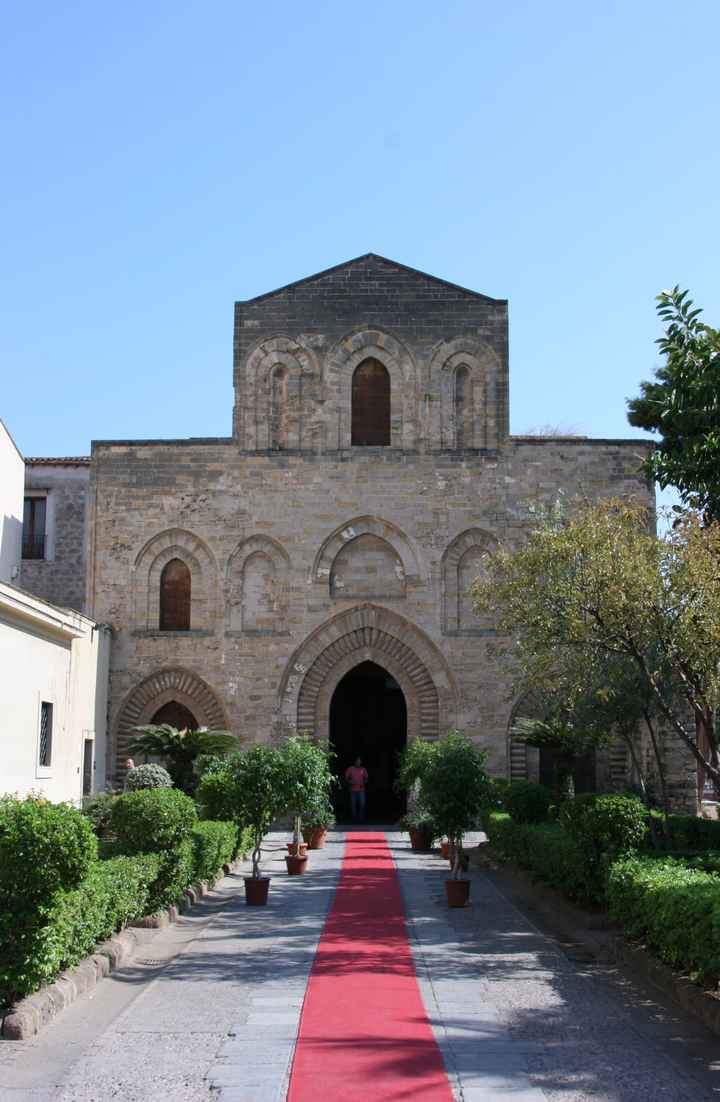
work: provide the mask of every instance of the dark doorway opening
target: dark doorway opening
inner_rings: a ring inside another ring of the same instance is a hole
[[[333,695],[330,712],[330,743],[336,755],[334,769],[341,781],[347,768],[357,756],[361,757],[369,776],[367,791],[367,816],[369,821],[392,823],[405,812],[405,800],[394,788],[398,765],[398,756],[406,744],[407,732],[407,718],[404,694],[396,681],[379,665],[367,660],[351,670],[338,684]],[[346,786],[342,783],[336,797],[336,813],[338,820],[346,822],[350,820],[349,797]]]
[[[198,726],[197,720],[190,710],[177,701],[171,701],[164,705],[153,715],[151,723],[158,725],[167,724],[179,730],[196,730]]]

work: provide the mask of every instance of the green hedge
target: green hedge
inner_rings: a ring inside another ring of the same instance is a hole
[[[197,824],[192,831],[191,840],[193,851],[193,868],[195,880],[212,880],[224,865],[230,864],[235,855],[237,843],[237,829],[235,824],[230,822],[202,821]]]
[[[517,823],[541,823],[547,819],[551,799],[549,790],[545,786],[522,780],[516,780],[509,783],[505,789],[503,796],[504,808]]]
[[[0,917],[0,1003],[10,1003],[14,997],[30,993],[43,983],[51,981],[63,968],[76,964],[91,951],[96,943],[110,936],[128,922],[147,913],[160,864],[159,855],[141,855],[95,862],[78,888],[57,892],[44,903],[30,910],[21,896],[7,902]]]
[[[645,939],[648,946],[670,965],[690,971],[694,978],[704,982],[716,980],[720,974],[720,880],[717,875],[689,868],[681,861],[670,858],[661,860],[637,856],[616,861],[609,870],[607,896],[611,918],[621,924],[628,937]]]
[[[669,815],[669,824],[672,832],[675,849],[680,850],[720,850],[720,820],[709,820],[690,815]]]
[[[486,817],[485,828],[489,841],[499,855],[530,871],[553,887],[561,891],[573,899],[583,902],[597,902],[602,894],[602,889],[584,859],[581,849],[558,823],[531,824],[514,822],[508,813],[494,812]]]
[[[197,813],[193,801],[184,793],[177,789],[165,788],[155,788],[126,793],[113,803],[109,827],[126,853],[151,852],[164,852],[176,848],[186,841],[197,822]]]

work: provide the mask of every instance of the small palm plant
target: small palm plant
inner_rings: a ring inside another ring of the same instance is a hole
[[[223,755],[237,748],[237,739],[229,732],[222,730],[210,730],[202,728],[197,730],[178,729],[168,724],[138,726],[133,729],[138,733],[132,744],[132,752],[162,758],[175,786],[190,795],[194,794],[198,781],[195,765],[200,755]]]

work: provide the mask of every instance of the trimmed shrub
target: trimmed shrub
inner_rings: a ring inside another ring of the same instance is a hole
[[[104,793],[99,793],[92,796],[85,797],[82,802],[81,812],[89,821],[93,831],[98,838],[102,839],[108,834],[113,804],[117,798],[116,794]]]
[[[696,850],[713,849],[720,850],[720,821],[714,821],[690,815],[671,815],[668,822],[672,832],[675,847],[680,850]]]
[[[146,763],[133,768],[126,774],[125,787],[127,791],[134,791],[143,789],[162,788],[168,788],[173,787],[173,781],[167,770],[161,765],[154,763]]]
[[[642,844],[647,832],[649,813],[640,800],[633,796],[589,794],[564,803],[560,816],[560,822],[576,841],[591,863],[608,862],[637,848]]]
[[[197,821],[197,814],[192,799],[176,788],[143,789],[120,796],[113,805],[110,825],[124,851],[131,854],[141,852],[168,852],[188,839]]]
[[[77,810],[65,805],[54,805],[37,798],[20,799],[4,796],[0,801],[0,901],[14,900],[28,907],[47,904],[57,890],[72,890],[84,879],[97,855],[97,842],[89,821]]]
[[[98,941],[104,940],[130,921],[146,913],[150,902],[151,888],[158,874],[161,859],[156,855],[139,855],[94,863],[78,887],[68,891],[61,891],[29,912],[12,903],[0,915],[0,1003],[8,1004],[16,997],[31,993],[43,983],[49,982],[64,968],[74,965],[90,952]]]
[[[485,829],[491,844],[498,855],[530,871],[554,888],[562,892],[572,899],[585,903],[596,903],[601,893],[581,850],[564,829],[558,823],[529,824],[515,822],[507,813],[493,812],[488,815]]]
[[[193,850],[193,879],[210,880],[215,878],[222,866],[230,863],[234,858],[237,842],[237,828],[235,823],[228,822],[202,821],[193,828],[191,839]]]
[[[715,875],[685,867],[683,863],[671,858],[660,860],[634,856],[614,863],[608,875],[607,895],[611,917],[622,925],[626,934],[632,938],[644,938],[651,949],[670,965],[689,970],[694,978],[704,982],[715,982],[720,974],[720,880]]]
[[[522,780],[511,781],[506,787],[503,796],[503,803],[505,809],[517,823],[537,823],[546,821],[551,799],[550,792],[545,786]]]

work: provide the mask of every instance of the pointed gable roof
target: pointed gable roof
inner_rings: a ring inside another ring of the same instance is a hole
[[[339,274],[344,271],[350,271],[360,268],[376,268],[387,277],[394,273],[414,277],[420,282],[433,284],[487,303],[506,303],[506,299],[496,299],[374,253],[370,252],[333,266],[270,291],[241,302],[255,304],[271,298]]]

